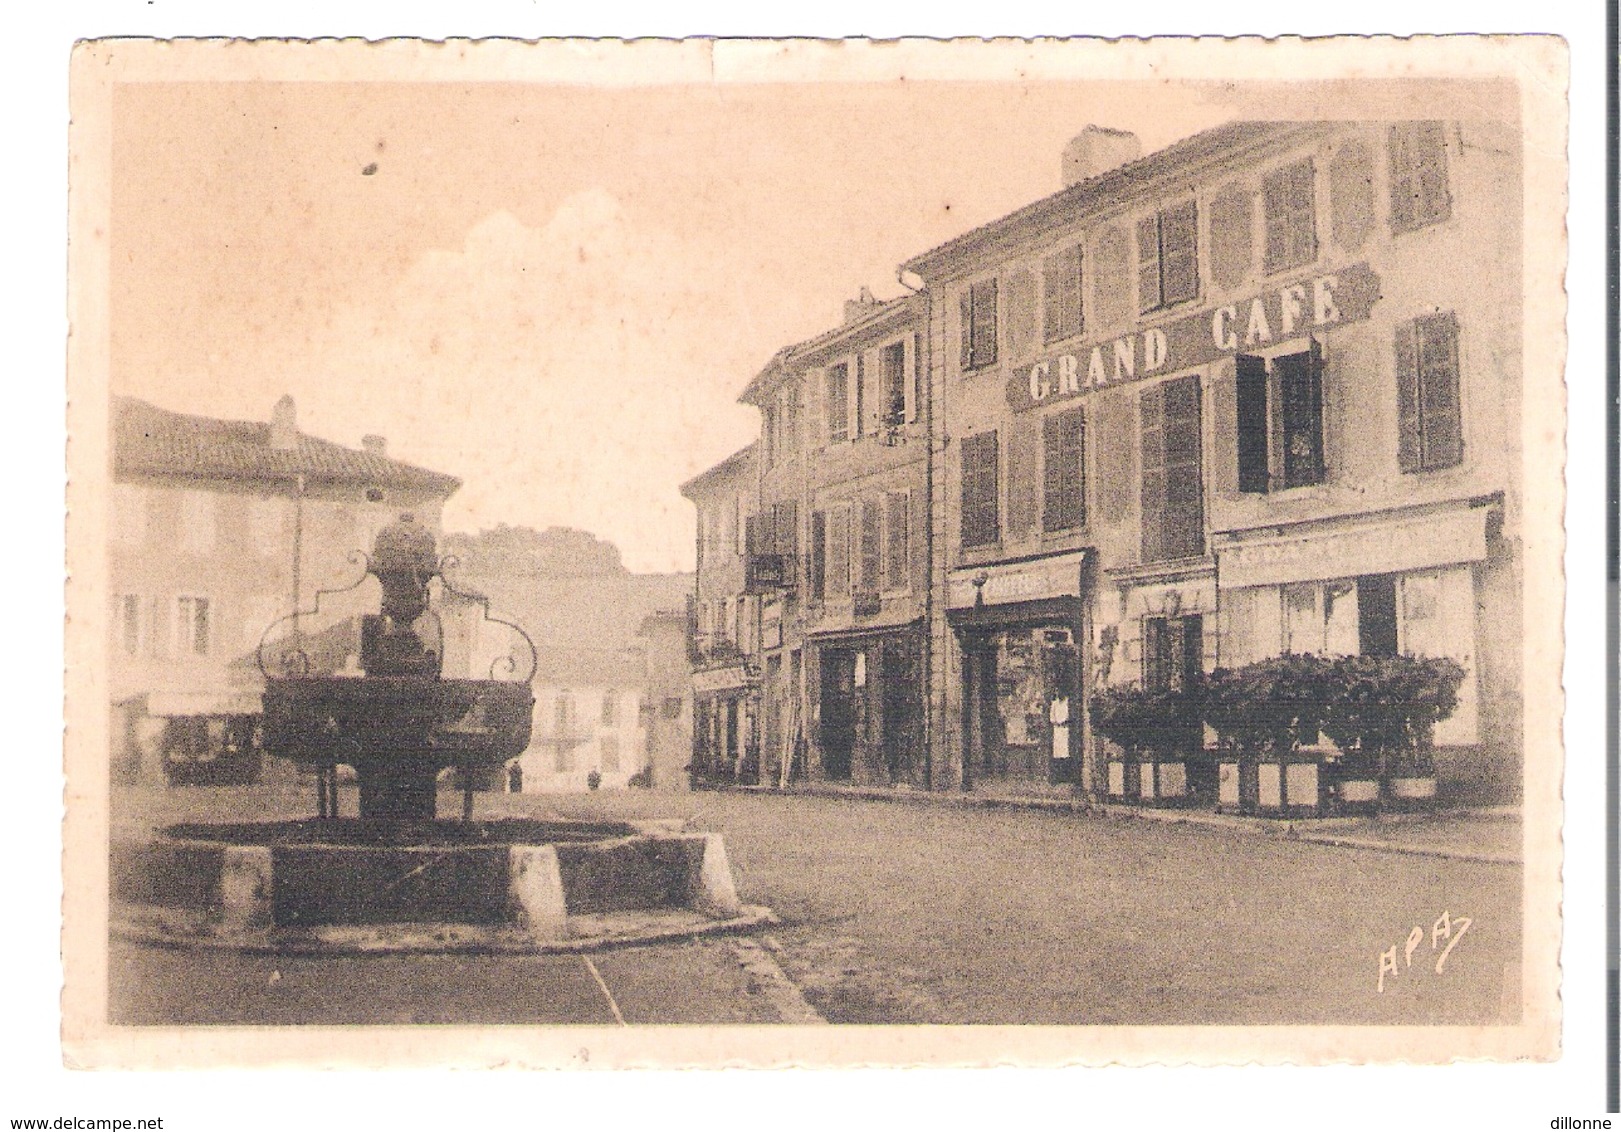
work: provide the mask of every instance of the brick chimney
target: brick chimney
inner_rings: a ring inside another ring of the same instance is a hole
[[[857,299],[844,301],[844,323],[848,324],[864,316],[882,304],[873,295],[868,287],[862,286]]]
[[[1142,152],[1140,139],[1133,133],[1089,124],[1065,146],[1062,157],[1062,185],[1066,188],[1093,178],[1141,157]]]
[[[298,434],[295,402],[291,395],[285,393],[275,404],[270,424],[270,445],[273,449],[286,450],[294,448],[297,443]]]
[[[380,457],[386,457],[387,443],[385,436],[374,434],[369,434],[362,437],[362,446],[365,452]]]

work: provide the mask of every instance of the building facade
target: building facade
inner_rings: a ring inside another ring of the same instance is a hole
[[[1521,782],[1522,160],[1517,123],[1485,106],[1476,120],[1230,122],[1143,157],[1133,136],[1089,127],[1063,154],[1064,189],[905,262],[923,290],[890,303],[852,303],[843,327],[780,352],[742,395],[762,411],[752,487],[737,456],[698,479],[702,558],[710,493],[750,512],[741,549],[699,582],[697,643],[715,638],[714,603],[754,594],[756,654],[736,668],[734,694],[758,702],[730,751],[757,781],[790,782],[800,764],[812,778],[944,788],[1058,789],[1106,799],[1121,794],[1089,721],[1089,697],[1106,686],[1180,689],[1210,672],[1288,653],[1447,656],[1465,669],[1457,710],[1434,733],[1440,789],[1456,799],[1512,799]],[[1187,767],[1154,791],[1218,802],[1228,790],[1194,727]]]
[[[299,432],[292,398],[283,397],[269,422],[222,420],[177,413],[131,398],[116,398],[109,556],[112,597],[109,677],[114,710],[114,779],[160,782],[250,781],[259,773],[256,726],[260,710],[262,642],[274,665],[294,651],[312,671],[339,672],[358,656],[358,615],[375,588],[317,597],[319,591],[346,588],[363,570],[353,552],[370,550],[375,532],[407,511],[437,535],[442,507],[460,480],[388,458],[382,437],[368,437],[357,451]],[[455,646],[459,627],[453,619],[443,627],[447,646]]]
[[[1083,167],[1069,188],[910,261],[932,294],[932,390],[939,407],[933,692],[955,777],[1072,780],[1099,796],[1109,790],[1087,726],[1085,690],[1110,683],[1171,687],[1210,670],[1286,653],[1449,655],[1467,671],[1457,711],[1436,730],[1441,779],[1463,793],[1511,791],[1520,774],[1520,154],[1512,122],[1466,122],[1233,123],[1108,169]]]
[[[754,723],[759,713],[759,597],[748,592],[745,575],[748,522],[754,513],[758,484],[757,443],[749,445],[681,486],[682,495],[694,503],[696,514],[696,573],[691,605],[689,654],[693,707],[691,774],[694,782],[759,782],[760,746]]]

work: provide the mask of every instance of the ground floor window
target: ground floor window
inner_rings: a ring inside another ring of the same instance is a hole
[[[1057,623],[964,635],[965,769],[969,780],[984,778],[1055,782],[1076,782],[1080,760],[1078,681],[1078,655],[1071,626]]]

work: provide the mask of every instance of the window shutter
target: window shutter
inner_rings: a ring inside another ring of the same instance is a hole
[[[974,368],[973,339],[973,315],[972,288],[965,287],[959,297],[959,368],[965,372]]]
[[[1315,257],[1314,169],[1310,159],[1271,172],[1262,182],[1266,233],[1265,265],[1269,273],[1312,261]]]
[[[1082,271],[1082,248],[1076,245],[1047,258],[1043,265],[1043,307],[1044,341],[1050,343],[1079,335],[1084,330]]]
[[[1150,216],[1137,223],[1139,303],[1139,310],[1145,312],[1158,308],[1162,302],[1160,252],[1160,233],[1158,216]]]
[[[1197,221],[1195,203],[1190,201],[1183,205],[1166,211],[1161,216],[1161,252],[1162,300],[1165,305],[1194,298],[1198,296],[1197,235]]]
[[[825,585],[825,595],[836,598],[848,595],[850,589],[849,578],[849,551],[850,509],[845,505],[832,510],[829,517],[828,531],[827,574]]]
[[[775,523],[775,532],[773,553],[796,560],[798,553],[797,532],[797,502],[791,500],[774,505]]]
[[[1084,485],[1084,418],[1081,410],[1069,410],[1046,417],[1044,424],[1044,492],[1043,529],[1049,533],[1075,529],[1085,525]]]
[[[883,510],[881,500],[877,498],[869,498],[861,504],[860,575],[860,588],[865,591],[875,591],[879,589],[883,558],[882,533]]]
[[[995,364],[998,356],[998,339],[997,310],[998,286],[995,277],[975,284],[970,289],[972,309],[972,362],[974,369]]]
[[[1238,355],[1236,359],[1237,391],[1237,441],[1238,483],[1240,492],[1263,493],[1269,491],[1267,384],[1267,372],[1264,358],[1248,355]]]
[[[1164,384],[1157,384],[1142,390],[1139,405],[1142,473],[1141,478],[1141,551],[1144,562],[1158,561],[1165,556],[1162,550],[1165,516]]]
[[[904,355],[903,367],[906,403],[905,418],[908,423],[917,421],[919,417],[921,398],[921,375],[919,363],[918,336],[913,334],[907,336],[903,343]]]
[[[1446,219],[1450,214],[1450,198],[1447,175],[1444,128],[1441,122],[1430,121],[1417,124],[1415,132],[1418,148],[1416,196],[1421,222],[1428,223]]]
[[[849,398],[851,415],[850,420],[849,433],[852,438],[861,438],[865,433],[865,400],[867,367],[864,353],[856,353],[851,393]]]
[[[961,524],[963,545],[972,547],[994,544],[999,540],[997,463],[998,459],[997,433],[993,430],[965,438],[961,444],[962,500]]]
[[[810,583],[812,599],[821,600],[825,597],[826,587],[826,561],[827,541],[826,516],[824,512],[814,511],[811,517]]]
[[[1168,557],[1186,557],[1204,553],[1202,494],[1199,377],[1193,376],[1164,384],[1164,475],[1166,536],[1163,548]]]
[[[907,589],[909,584],[909,495],[903,492],[887,494],[886,537],[886,562],[887,572],[886,583],[889,589]]]
[[[1419,412],[1419,381],[1416,321],[1398,325],[1395,336],[1395,365],[1397,384],[1398,430],[1398,459],[1400,470],[1405,473],[1422,471],[1423,459]]]
[[[752,556],[763,552],[761,548],[760,521],[761,516],[757,513],[748,515],[746,522],[746,555]]]
[[[1389,126],[1388,167],[1390,198],[1390,221],[1393,229],[1402,230],[1414,227],[1416,220],[1417,191],[1409,154],[1408,133],[1401,125]]]
[[[1430,469],[1454,466],[1462,459],[1461,415],[1458,390],[1457,329],[1454,316],[1449,313],[1419,319],[1417,348],[1420,379],[1420,415],[1424,468]]]

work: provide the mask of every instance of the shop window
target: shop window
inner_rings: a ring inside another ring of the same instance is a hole
[[[1080,335],[1084,330],[1083,301],[1082,250],[1079,244],[1047,258],[1043,263],[1044,341],[1049,344]]]
[[[1084,463],[1085,426],[1082,409],[1072,409],[1046,417],[1043,423],[1044,483],[1043,530],[1050,533],[1082,528],[1086,521]]]
[[[961,444],[962,489],[961,528],[962,543],[966,547],[995,545],[1000,540],[998,501],[998,449],[997,432],[992,430],[964,438]]]
[[[859,589],[872,593],[879,588],[882,563],[882,527],[883,513],[879,500],[867,499],[861,503],[860,556]]]
[[[810,580],[811,598],[817,601],[824,600],[826,592],[827,557],[827,515],[820,510],[811,514],[810,537]]]
[[[1398,394],[1398,454],[1401,471],[1411,473],[1455,466],[1462,460],[1461,411],[1459,395],[1458,332],[1455,316],[1449,312],[1412,320],[1397,327],[1395,347]]]
[[[1265,251],[1265,271],[1273,273],[1313,262],[1317,254],[1315,223],[1315,175],[1313,163],[1308,159],[1274,171],[1264,178],[1262,188],[1266,238]]]
[[[841,442],[849,439],[849,368],[847,363],[840,363],[826,369],[824,377],[824,410],[826,432],[829,442]]]
[[[203,656],[209,654],[211,645],[210,598],[197,596],[181,596],[176,599],[176,639],[179,656]]]
[[[1391,228],[1395,232],[1409,231],[1449,219],[1451,198],[1449,190],[1444,127],[1439,121],[1417,121],[1391,125],[1388,135]]]
[[[1143,622],[1143,678],[1145,688],[1151,691],[1186,691],[1196,684],[1202,673],[1203,641],[1203,619],[1201,614],[1176,618],[1148,617]]]
[[[1324,478],[1322,406],[1322,368],[1320,347],[1314,341],[1311,350],[1267,360],[1255,356],[1239,355],[1236,360],[1237,384],[1237,452],[1239,491],[1261,493],[1321,483]]]
[[[883,347],[880,356],[882,395],[881,409],[883,422],[886,426],[896,427],[906,422],[907,416],[907,383],[905,342],[901,341]]]
[[[886,495],[887,514],[886,521],[886,587],[892,590],[903,590],[909,587],[910,544],[909,533],[909,494],[904,492],[893,492]]]
[[[1143,560],[1150,562],[1200,555],[1204,552],[1200,428],[1200,389],[1197,375],[1146,387],[1140,399],[1142,543]]]
[[[1388,657],[1398,655],[1396,580],[1394,575],[1370,575],[1356,579],[1359,651],[1362,655]]]
[[[1139,308],[1143,313],[1198,297],[1196,210],[1194,202],[1190,201],[1182,205],[1161,211],[1138,222]]]
[[[993,278],[973,284],[960,294],[960,327],[959,358],[961,371],[967,372],[995,364],[997,360],[998,329],[997,324],[997,281]]]
[[[850,592],[849,564],[850,528],[850,508],[839,507],[829,511],[827,539],[825,595],[831,597],[842,597]]]

